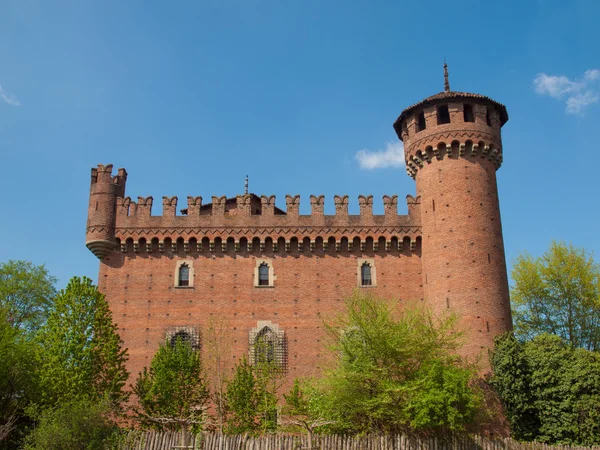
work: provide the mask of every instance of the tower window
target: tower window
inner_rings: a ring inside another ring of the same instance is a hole
[[[186,287],[189,286],[189,276],[190,274],[188,265],[184,263],[179,267],[178,286],[182,287]]]
[[[437,121],[438,125],[450,123],[450,117],[448,107],[447,105],[442,105],[437,107]]]
[[[259,267],[259,286],[268,286],[269,284],[269,268],[268,264],[264,263],[262,263]]]
[[[420,131],[425,130],[426,128],[426,122],[424,112],[421,111],[418,115],[417,132]]]
[[[463,106],[463,110],[464,122],[474,122],[473,106],[469,104],[464,104]]]
[[[361,285],[364,286],[371,286],[372,284],[371,269],[371,265],[366,262],[362,264],[361,269]]]
[[[488,126],[491,126],[491,117],[489,108],[486,108],[486,122]]]

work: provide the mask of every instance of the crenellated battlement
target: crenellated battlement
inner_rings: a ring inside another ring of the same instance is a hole
[[[323,218],[337,220],[368,220],[379,217],[384,219],[395,217],[401,220],[409,220],[413,213],[416,214],[419,203],[418,197],[407,195],[407,204],[409,208],[408,216],[398,215],[398,195],[383,195],[382,200],[384,211],[384,215],[373,215],[373,196],[360,195],[357,200],[361,211],[358,215],[349,215],[349,205],[350,201],[348,195],[334,195],[333,200],[336,212],[332,215],[325,215],[324,210],[326,199],[324,195],[313,195],[309,197],[311,211],[310,215],[300,215],[299,210],[301,199],[299,195],[286,195],[286,212],[276,207],[276,195],[263,195],[259,197],[253,194],[247,194],[229,198],[222,196],[213,196],[211,203],[203,204],[203,196],[187,196],[187,207],[180,210],[181,214],[177,215],[178,196],[162,196],[162,215],[152,215],[153,197],[138,197],[138,201],[134,202],[130,197],[120,197],[116,199],[117,217],[124,222],[118,225],[124,225],[139,218],[164,219],[175,218],[179,220],[191,223],[200,216],[213,216],[205,221],[217,220],[225,216],[252,217],[259,221],[262,219],[269,220],[279,217],[280,222],[286,222],[291,217],[299,217],[307,220]],[[228,224],[233,219],[227,218]]]
[[[244,249],[244,242],[255,243],[262,249],[271,240],[276,247],[279,243],[289,250],[295,241],[299,241],[298,251],[302,251],[305,239],[307,248],[319,248],[319,241],[325,242],[320,248],[326,249],[330,245],[340,250],[345,239],[351,244],[344,248],[352,248],[354,240],[363,251],[369,240],[376,242],[371,248],[378,249],[378,239],[383,239],[382,245],[390,250],[402,248],[401,242],[407,242],[406,247],[415,250],[417,241],[420,237],[420,197],[407,196],[408,215],[398,215],[398,195],[384,195],[382,199],[384,214],[373,215],[373,196],[358,195],[359,214],[349,214],[350,199],[348,195],[333,195],[334,214],[325,214],[325,203],[329,200],[323,195],[309,195],[311,214],[300,214],[300,195],[285,195],[285,210],[276,207],[276,195],[257,195],[249,193],[234,197],[212,196],[210,203],[203,203],[203,196],[187,196],[187,206],[178,210],[179,200],[177,196],[163,196],[160,216],[153,209],[155,198],[138,196],[136,201],[125,195],[126,170],[120,168],[116,176],[112,175],[112,165],[100,165],[92,170],[92,183],[88,215],[87,240],[88,246],[101,260],[114,248],[123,250],[122,243],[129,242],[136,243],[130,248],[139,248],[140,242],[156,242],[156,252],[163,247],[164,242],[183,242],[184,248],[200,248],[202,242],[219,246],[221,241],[240,245]]]
[[[94,188],[98,189],[108,185],[112,186],[117,196],[124,196],[127,177],[127,171],[123,168],[119,168],[115,176],[112,175],[113,165],[111,164],[103,165],[99,164],[96,168],[91,168],[91,185],[93,190]]]

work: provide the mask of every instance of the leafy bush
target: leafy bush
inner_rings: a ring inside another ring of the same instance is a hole
[[[544,334],[536,336],[533,340],[525,342],[518,341],[511,332],[496,339],[495,349],[491,358],[494,374],[490,382],[496,389],[504,405],[507,417],[511,424],[513,435],[518,440],[535,440],[548,443],[594,445],[600,444],[600,354],[568,345],[559,336]]]
[[[392,433],[416,430],[464,430],[467,424],[472,423],[483,405],[483,396],[475,382],[477,374],[475,368],[465,365],[455,353],[461,344],[461,335],[454,330],[455,318],[451,316],[438,320],[426,309],[418,307],[405,307],[400,313],[392,303],[355,293],[347,302],[347,311],[336,324],[327,326],[334,341],[332,347],[335,363],[313,387],[305,390],[311,398],[309,411],[313,418],[331,422],[330,429],[337,432],[353,433],[380,432]]]
[[[50,408],[39,412],[32,410],[31,414],[38,419],[38,424],[26,439],[25,450],[102,450],[118,448],[121,440],[121,433],[114,423],[107,418],[108,406],[104,403],[91,402],[86,399],[64,403],[55,408]]]

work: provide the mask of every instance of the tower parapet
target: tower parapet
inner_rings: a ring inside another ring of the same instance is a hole
[[[99,259],[103,259],[108,253],[116,247],[115,235],[117,198],[124,196],[127,176],[126,170],[120,167],[116,176],[112,176],[112,164],[99,165],[91,170],[91,181],[86,234],[86,245]],[[131,205],[127,204],[128,210]]]
[[[496,171],[502,163],[501,127],[508,121],[508,115],[505,106],[483,95],[450,91],[446,73],[445,90],[405,109],[393,125],[398,136],[404,143],[406,167],[409,175],[416,180],[416,190],[420,205],[418,212],[423,234],[422,255],[422,268],[424,299],[437,313],[452,311],[459,315],[462,325],[470,334],[463,352],[470,356],[477,356],[492,348],[495,336],[512,328],[507,276],[496,179]],[[416,203],[417,199],[409,199],[409,209]],[[489,367],[486,356],[484,364]]]

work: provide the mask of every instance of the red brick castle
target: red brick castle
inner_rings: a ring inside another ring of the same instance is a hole
[[[129,369],[134,377],[148,363],[164,338],[182,337],[201,349],[203,335],[211,317],[221,318],[230,330],[231,356],[234,362],[246,353],[252,362],[260,351],[286,368],[289,378],[316,374],[325,355],[323,318],[342,310],[344,298],[356,288],[399,301],[422,300],[438,313],[457,312],[469,338],[463,351],[469,356],[486,355],[496,335],[512,328],[505,258],[495,173],[502,161],[501,127],[509,120],[505,106],[483,95],[450,91],[446,72],[445,90],[405,109],[394,123],[395,132],[404,143],[407,174],[416,180],[416,197],[407,195],[408,215],[397,215],[397,195],[383,197],[384,215],[372,215],[373,196],[359,196],[360,215],[348,215],[348,196],[334,196],[335,215],[324,215],[324,196],[310,196],[311,215],[299,215],[300,196],[286,196],[286,211],[275,206],[275,197],[248,193],[231,198],[213,196],[206,204],[200,196],[191,196],[177,215],[178,197],[162,197],[162,215],[152,215],[153,197],[139,197],[136,202],[126,195],[127,172],[122,168],[113,176],[111,164],[92,169],[86,245],[100,259],[99,289],[106,294],[130,357]]]

